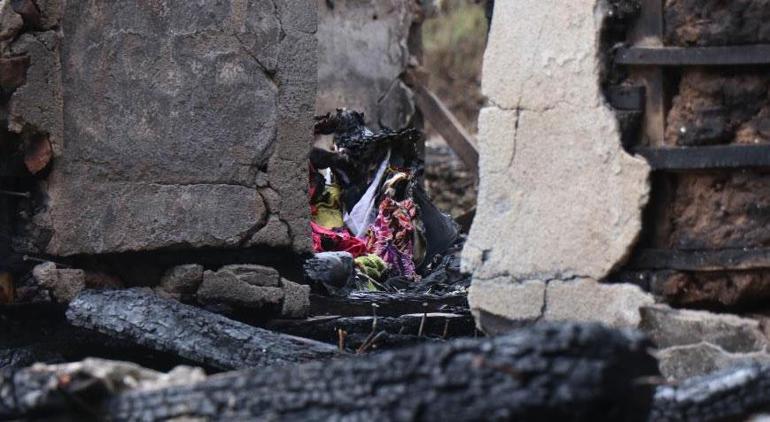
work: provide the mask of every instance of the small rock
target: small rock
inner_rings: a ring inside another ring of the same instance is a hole
[[[268,287],[281,287],[281,280],[279,272],[276,269],[269,267],[257,265],[229,265],[221,268],[218,272],[230,272],[236,276],[241,281],[255,286]]]
[[[198,301],[205,305],[227,305],[238,308],[258,309],[266,305],[280,305],[284,297],[283,289],[279,287],[261,287],[250,284],[242,280],[231,271],[222,270],[215,272],[206,270],[203,275],[203,281],[197,292]]]
[[[762,331],[759,321],[751,319],[741,318],[733,315],[717,314],[702,311],[676,310],[666,306],[658,305],[641,308],[642,321],[640,327],[653,341],[661,349],[670,347],[697,344],[703,342],[711,344],[731,353],[741,353],[761,351],[767,347],[768,341]]]
[[[480,328],[488,334],[495,335],[534,321],[541,318],[544,304],[546,284],[542,281],[532,280],[520,283],[515,283],[506,278],[499,278],[490,280],[475,280],[469,290],[469,302],[474,304],[472,310]]]
[[[315,255],[304,263],[304,276],[307,281],[313,283],[319,283],[331,289],[339,289],[345,287],[350,281],[354,273],[354,258],[349,252],[322,252]]]
[[[739,365],[754,363],[770,364],[770,354],[762,352],[750,353],[730,353],[715,345],[703,342],[697,344],[671,347],[660,351],[656,353],[659,363],[661,374],[670,380],[682,380],[696,376],[705,375],[720,370]]]
[[[75,269],[58,269],[54,263],[50,262],[37,265],[33,270],[33,277],[40,285],[50,290],[54,298],[61,303],[69,303],[79,293],[86,288],[86,275],[83,270]]]
[[[553,281],[548,284],[546,293],[545,320],[554,321],[600,322],[610,326],[619,328],[630,327],[637,327],[641,320],[639,308],[655,304],[651,295],[643,291],[637,286],[629,284],[604,284],[588,279],[583,279],[576,281]]]
[[[166,271],[162,277],[158,288],[169,296],[179,299],[184,295],[191,295],[195,294],[202,282],[204,269],[202,265],[194,264],[175,266]]]
[[[292,318],[304,318],[308,315],[310,307],[310,286],[298,284],[285,279],[283,279],[284,299],[281,313],[283,317]]]
[[[11,4],[13,0],[0,0],[0,46],[2,46],[4,42],[11,40],[15,37],[22,28],[24,24],[22,17],[14,11]]]

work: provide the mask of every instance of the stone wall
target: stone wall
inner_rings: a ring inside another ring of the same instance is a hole
[[[408,125],[416,113],[411,91],[400,79],[414,55],[419,55],[419,25],[423,15],[419,0],[316,0],[319,12],[319,64],[318,75],[319,89],[315,112],[320,115],[342,107],[364,112],[367,125],[374,128],[381,127],[400,129]]]
[[[27,1],[37,11],[38,21],[34,23],[2,1],[2,22],[24,22],[13,37],[4,36],[3,57],[27,57],[26,82],[15,88],[7,101],[7,129],[18,137],[43,133],[50,141],[54,156],[49,169],[38,179],[39,187],[16,239],[16,251],[63,256],[168,250],[247,248],[253,246],[283,247],[299,253],[310,250],[306,204],[306,157],[311,144],[317,68],[316,15],[313,1],[232,0],[206,3],[205,14],[196,2],[173,0],[146,2]]]
[[[481,327],[494,332],[507,326],[539,320],[597,320],[620,326],[636,325],[640,319],[638,308],[653,301],[651,296],[632,285],[608,285],[600,283],[627,258],[641,230],[641,213],[648,199],[648,164],[622,150],[617,119],[605,102],[600,89],[600,34],[609,9],[598,0],[552,1],[496,2],[483,71],[482,90],[489,100],[480,117],[480,184],[478,210],[463,255],[464,270],[475,273],[469,299]]]

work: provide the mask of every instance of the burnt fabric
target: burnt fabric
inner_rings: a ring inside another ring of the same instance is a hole
[[[421,134],[413,128],[400,131],[385,130],[375,133],[363,126],[363,114],[339,109],[336,113],[316,118],[316,134],[334,134],[332,151],[317,151],[311,155],[310,194],[314,248],[316,252],[344,251],[352,254],[355,258],[366,256],[377,257],[386,267],[381,271],[359,273],[357,278],[364,280],[365,288],[382,287],[385,280],[397,278],[411,282],[419,281],[421,277],[417,269],[422,269],[451,247],[459,236],[457,225],[431,203],[420,184],[423,165],[417,152],[416,142],[421,139]]]

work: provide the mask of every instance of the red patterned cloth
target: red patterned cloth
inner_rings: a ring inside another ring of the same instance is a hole
[[[311,221],[313,243],[314,251],[317,252],[340,251],[349,252],[354,258],[368,254],[366,245],[363,241],[356,238],[345,228],[329,229],[323,227]]]
[[[396,271],[399,275],[409,278],[416,277],[415,265],[413,260],[415,228],[413,222],[417,215],[417,210],[413,201],[409,199],[398,202],[391,198],[386,196],[380,204],[378,215],[374,223],[370,228],[367,237],[366,251],[377,255],[385,261],[391,269]]]

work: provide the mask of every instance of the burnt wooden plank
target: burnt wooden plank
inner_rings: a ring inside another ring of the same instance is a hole
[[[719,169],[760,168],[770,168],[770,145],[718,145],[720,146],[663,148],[652,148],[644,147],[635,149],[635,153],[645,158],[653,169],[659,171],[685,171]]]
[[[754,249],[691,250],[693,251],[681,250],[649,249],[640,251],[632,260],[629,265],[629,269],[640,270],[670,270],[703,272],[710,271],[745,270],[765,269],[770,268],[770,248],[757,248]]]
[[[361,316],[372,316],[375,304],[377,316],[399,316],[427,312],[456,312],[461,313],[468,309],[467,295],[463,293],[451,294],[442,296],[426,294],[406,293],[355,292],[346,297],[331,297],[311,294],[311,309],[310,314],[315,316],[330,315]]]
[[[770,45],[747,45],[743,46],[711,47],[674,47],[636,46],[618,49],[615,59],[616,64],[648,66],[724,66],[755,65],[770,64]]]
[[[443,103],[437,96],[423,85],[416,81],[411,87],[415,97],[415,101],[426,119],[441,136],[457,155],[469,171],[478,174],[478,170],[479,154],[476,146],[476,142],[448,108]]]
[[[375,316],[357,316],[353,317],[337,316],[329,316],[312,318],[305,320],[273,320],[266,324],[265,328],[274,331],[324,342],[336,344],[339,338],[338,330],[344,330],[348,336],[355,334],[366,336],[374,331],[417,336],[442,337],[452,338],[465,336],[469,337],[475,335],[475,322],[469,311],[463,314],[447,313],[427,313],[409,314],[396,317],[377,317],[375,322]],[[354,348],[361,345],[355,343]]]

